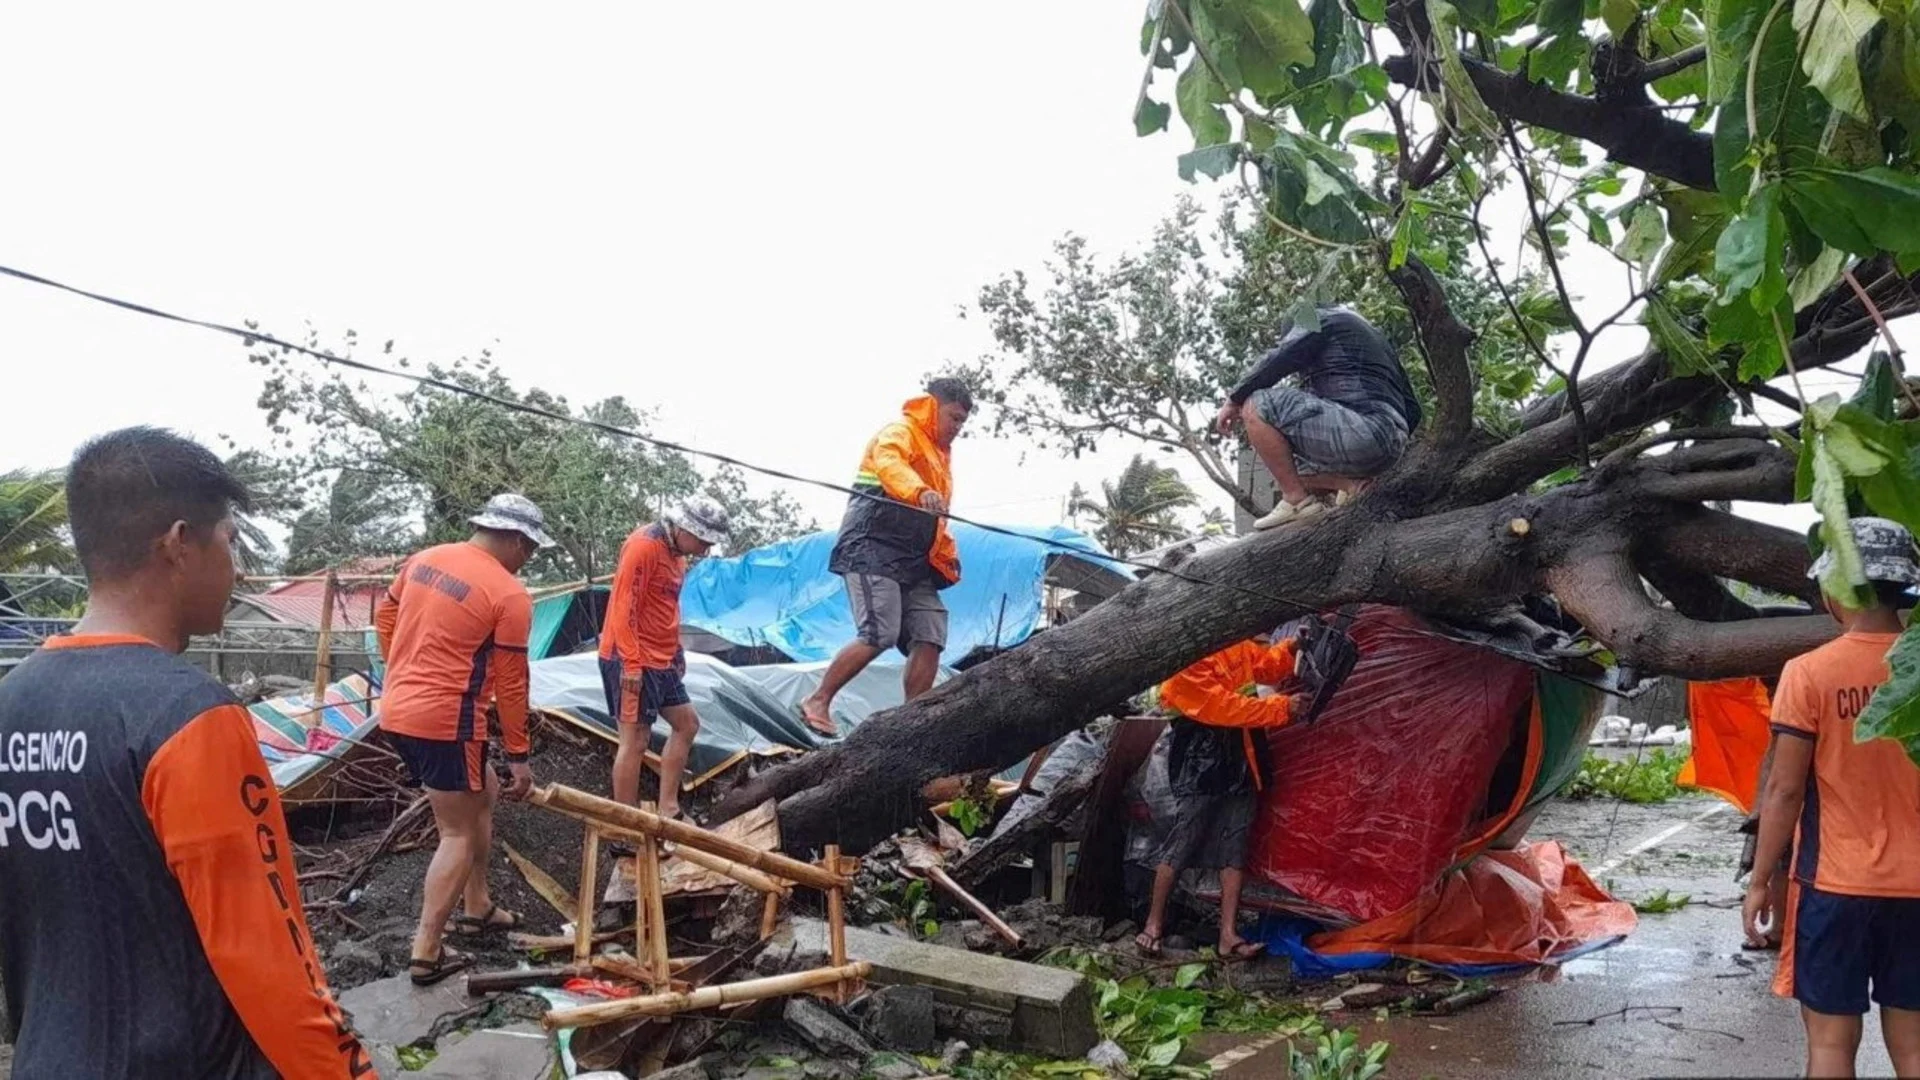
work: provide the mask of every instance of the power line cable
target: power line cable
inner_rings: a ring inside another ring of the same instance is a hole
[[[976,521],[947,511],[936,512],[851,487],[758,464],[715,451],[700,449],[588,418],[560,413],[433,377],[397,370],[289,342],[269,334],[178,314],[74,286],[0,264],[0,274],[157,319],[197,327],[241,339],[246,344],[263,343],[346,368],[402,380],[483,401],[508,410],[583,427],[690,456],[704,458],[788,482],[809,485],[853,497],[886,502],[929,516],[959,522],[994,534],[1035,543],[1067,553],[1098,558],[1206,586],[1225,589],[1308,613],[1319,611],[1318,606],[1233,583],[1207,579],[1157,565],[1110,554],[1102,555],[1070,544]]]

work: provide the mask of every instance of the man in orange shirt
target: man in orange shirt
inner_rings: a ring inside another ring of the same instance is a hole
[[[219,633],[235,578],[231,508],[247,506],[247,491],[208,449],[167,431],[138,426],[101,436],[80,448],[67,471],[66,488],[72,535],[90,584],[86,612],[71,634],[52,639],[0,683],[0,970],[15,1077],[193,1077],[329,1080],[374,1076],[373,1064],[330,994],[302,907],[291,843],[275,783],[257,745],[253,720],[226,687],[180,658],[191,636]]]
[[[417,985],[431,985],[472,964],[472,957],[442,945],[445,931],[471,935],[509,931],[519,925],[519,915],[493,904],[488,885],[493,806],[501,792],[497,775],[488,766],[487,703],[494,703],[512,782],[505,796],[522,799],[533,785],[528,756],[528,641],[532,618],[531,597],[515,575],[539,549],[552,545],[540,508],[520,494],[502,494],[469,520],[477,529],[467,541],[430,547],[407,559],[375,610],[375,622],[386,666],[378,720],[415,782],[427,791],[440,839],[426,876],[421,915],[411,953],[410,976]],[[462,898],[465,913],[448,923]]]
[[[677,818],[680,783],[700,722],[684,685],[685,657],[680,644],[680,593],[687,558],[703,555],[727,537],[730,525],[726,512],[709,499],[694,497],[657,522],[637,529],[623,543],[601,634],[599,662],[609,713],[614,718],[619,739],[612,775],[614,799],[632,806],[639,802],[641,776],[653,718],[662,717],[671,729],[661,753],[658,813]]]
[[[1222,957],[1245,958],[1259,953],[1260,946],[1240,938],[1237,929],[1239,897],[1244,881],[1243,866],[1258,798],[1273,770],[1264,730],[1283,727],[1308,706],[1304,695],[1257,696],[1257,686],[1276,686],[1294,678],[1295,642],[1288,638],[1270,646],[1254,640],[1240,642],[1189,666],[1159,686],[1159,704],[1177,714],[1169,728],[1168,782],[1177,805],[1158,854],[1148,916],[1136,943],[1144,953],[1158,954],[1168,905],[1180,872],[1197,863],[1220,871],[1221,889],[1218,952]]]
[[[1788,662],[1781,675],[1773,706],[1774,749],[1762,796],[1759,841],[1743,914],[1749,939],[1760,939],[1774,875],[1797,831],[1775,993],[1799,1000],[1807,1034],[1809,1076],[1852,1076],[1869,1000],[1879,1005],[1885,1042],[1899,1077],[1920,1077],[1920,770],[1890,738],[1855,742],[1855,720],[1890,674],[1886,655],[1903,630],[1899,612],[1920,572],[1912,534],[1891,520],[1867,517],[1849,523],[1874,598],[1866,608],[1851,612],[1830,596],[1826,606],[1846,631],[1836,640]],[[1816,578],[1828,569],[1829,553],[1812,568]]]
[[[867,447],[828,567],[845,579],[857,635],[832,660],[817,691],[802,702],[802,718],[815,731],[830,737],[838,733],[829,709],[837,693],[885,649],[897,647],[909,658],[902,681],[908,701],[930,689],[937,674],[941,650],[946,645],[947,613],[938,593],[960,580],[959,558],[944,518],[952,497],[950,447],[972,412],[973,400],[970,391],[955,378],[937,378],[928,383],[927,393],[904,404],[902,418],[882,428]]]

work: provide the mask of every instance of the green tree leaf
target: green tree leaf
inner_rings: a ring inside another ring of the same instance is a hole
[[[1177,1059],[1185,1041],[1176,1037],[1150,1045],[1142,1057],[1143,1063],[1157,1068],[1164,1068],[1172,1065]]]
[[[1635,208],[1629,220],[1628,228],[1618,248],[1620,257],[1637,265],[1644,276],[1667,240],[1667,228],[1659,210],[1649,202],[1642,201]]]
[[[1270,101],[1287,93],[1295,87],[1288,66],[1310,67],[1314,62],[1314,29],[1305,11],[1293,0],[1188,0],[1196,34],[1219,66],[1230,90],[1245,87],[1263,101]]]
[[[1218,145],[1232,140],[1232,129],[1224,111],[1218,103],[1228,100],[1227,90],[1212,74],[1208,66],[1196,57],[1181,74],[1176,85],[1176,101],[1183,119],[1193,134],[1197,148]]]
[[[1457,42],[1458,24],[1457,10],[1446,0],[1427,0],[1428,14],[1434,28],[1433,42],[1440,56],[1441,76],[1446,98],[1470,132],[1491,136],[1499,130],[1496,119],[1483,100],[1460,59]],[[1580,0],[1572,0],[1577,11]]]
[[[1833,555],[1833,565],[1822,578],[1822,587],[1830,595],[1857,603],[1857,593],[1866,583],[1863,565],[1850,531],[1844,474],[1822,436],[1816,435],[1812,441],[1813,445],[1811,502],[1821,517],[1821,537],[1827,551]]]
[[[1650,337],[1666,352],[1669,365],[1676,375],[1702,374],[1713,369],[1714,363],[1702,340],[1682,324],[1669,303],[1663,296],[1657,294],[1649,298],[1643,310],[1642,321],[1648,328]]]
[[[1856,172],[1821,167],[1793,171],[1786,180],[1793,206],[1815,233],[1832,245],[1862,257],[1884,251],[1899,253],[1920,252],[1920,179],[1881,165]]]
[[[1164,103],[1157,102],[1142,94],[1137,103],[1133,118],[1137,135],[1143,137],[1168,129],[1172,111],[1170,106]]]
[[[1354,0],[1354,11],[1359,18],[1370,23],[1384,23],[1386,19],[1386,0]]]
[[[1240,148],[1238,144],[1229,143],[1200,148],[1182,155],[1177,160],[1177,166],[1180,177],[1189,182],[1195,182],[1198,173],[1217,180],[1231,170],[1239,159]]]
[[[1781,210],[1779,184],[1769,183],[1755,192],[1744,210],[1731,221],[1721,235],[1715,250],[1715,273],[1724,286],[1723,303],[1737,303],[1743,295],[1755,310],[1764,311],[1774,307],[1785,294],[1786,283],[1783,269],[1788,228]]]
[[[1639,16],[1639,8],[1636,0],[1601,0],[1600,7],[1601,17],[1616,42],[1623,38]]]
[[[1866,120],[1872,115],[1866,100],[1860,57],[1882,21],[1879,11],[1869,0],[1794,0],[1793,27],[1804,42],[1802,67],[1811,83],[1820,90],[1833,108]]]
[[[1390,156],[1398,153],[1398,138],[1390,133],[1372,130],[1355,130],[1347,133],[1347,141],[1375,153]]]
[[[1892,677],[1876,690],[1855,722],[1854,738],[1859,743],[1876,738],[1889,738],[1900,742],[1910,759],[1920,766],[1920,626],[1902,633],[1886,656]]]
[[[1713,193],[1672,186],[1662,191],[1658,197],[1667,217],[1669,234],[1672,240],[1656,267],[1654,276],[1656,283],[1669,283],[1704,270],[1709,264],[1719,237],[1730,215],[1725,201]]]
[[[1181,989],[1191,988],[1206,973],[1207,965],[1203,963],[1191,963],[1180,966],[1176,971],[1174,981],[1175,986]]]
[[[1749,190],[1754,159],[1765,153],[1775,171],[1816,165],[1831,110],[1824,97],[1799,75],[1795,32],[1787,18],[1776,17],[1769,27],[1765,42],[1758,48],[1754,80],[1757,142],[1750,145],[1745,88],[1747,65],[1743,64],[1736,86],[1716,115],[1713,147],[1717,188],[1729,202],[1738,206]]]
[[[1264,151],[1272,146],[1276,136],[1274,126],[1251,116],[1243,116],[1242,120],[1246,141],[1250,148],[1257,152]]]
[[[1824,248],[1816,258],[1797,272],[1789,283],[1788,293],[1790,302],[1796,312],[1804,309],[1821,299],[1831,287],[1839,282],[1848,260],[1846,253],[1839,248],[1830,246]]]
[[[1535,22],[1542,32],[1551,35],[1576,35],[1580,29],[1584,13],[1583,0],[1541,0]]]
[[[1735,94],[1739,79],[1743,75],[1754,38],[1772,0],[1703,0],[1702,10],[1708,54],[1706,62],[1708,99],[1712,104],[1727,101]]]

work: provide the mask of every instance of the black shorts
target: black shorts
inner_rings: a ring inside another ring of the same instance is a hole
[[[470,741],[434,740],[390,732],[386,735],[406,767],[412,784],[429,790],[449,792],[479,792],[485,790],[488,744],[485,740]]]
[[[1255,792],[1236,794],[1183,796],[1174,794],[1175,808],[1163,842],[1156,856],[1156,863],[1178,869],[1243,869],[1257,803]]]
[[[629,681],[623,686],[623,665],[619,659],[602,657],[599,662],[608,714],[618,724],[637,723],[644,720],[650,725],[662,709],[691,703],[683,678],[685,660],[683,651],[676,655],[675,666],[664,669],[642,669],[637,685]]]
[[[1866,1014],[1870,1000],[1884,1007],[1920,1011],[1920,898],[1865,897],[1824,892],[1801,883],[1793,913],[1791,989],[1793,997],[1812,1012],[1841,1016]]]

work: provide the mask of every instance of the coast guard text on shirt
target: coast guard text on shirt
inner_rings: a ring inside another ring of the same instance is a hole
[[[31,788],[12,792],[0,791],[0,849],[20,840],[33,850],[78,851],[80,843],[68,796],[56,787],[46,790]],[[34,732],[13,731],[0,746],[0,774],[42,774],[51,777],[61,774],[77,774],[83,768],[87,754],[86,732],[58,730]]]

